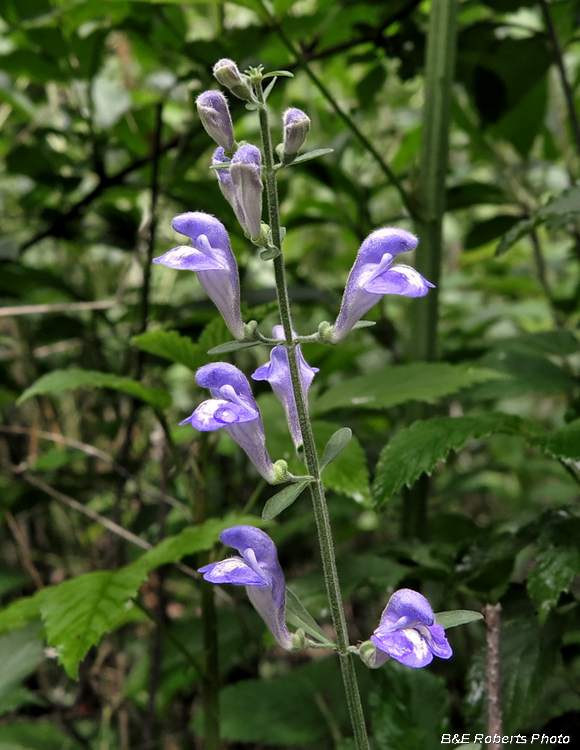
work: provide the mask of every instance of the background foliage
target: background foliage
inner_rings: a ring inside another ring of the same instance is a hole
[[[1,272],[0,367],[1,550],[0,555],[0,748],[203,748],[202,696],[211,688],[204,664],[215,645],[200,615],[212,608],[192,569],[224,552],[217,544],[220,529],[243,521],[261,525],[261,508],[273,493],[225,434],[202,435],[177,425],[203,398],[192,373],[202,364],[225,357],[206,353],[231,337],[192,275],[151,266],[150,260],[176,244],[170,217],[188,209],[213,213],[228,226],[242,276],[244,316],[276,324],[272,273],[244,239],[207,168],[212,147],[193,110],[195,95],[212,85],[211,66],[220,57],[294,71],[295,79],[280,79],[270,99],[274,110],[298,105],[313,119],[309,148],[334,148],[333,155],[289,169],[280,181],[288,273],[299,333],[335,317],[349,268],[364,236],[381,224],[414,228],[410,214],[420,190],[425,37],[430,9],[429,1],[274,0],[270,12],[257,0],[222,3],[124,2],[120,0],[4,0],[0,17]],[[459,9],[439,310],[438,363],[410,363],[412,299],[389,297],[368,314],[376,326],[353,332],[339,348],[310,345],[307,360],[319,368],[311,402],[320,449],[338,427],[349,426],[357,438],[325,472],[352,642],[370,635],[390,592],[405,585],[421,589],[437,610],[503,604],[504,731],[580,735],[579,516],[580,448],[580,250],[579,5],[577,0],[464,0]],[[334,658],[281,653],[239,590],[215,592],[223,747],[350,748],[344,699]],[[442,732],[483,731],[484,627],[476,623],[450,632],[455,658],[415,671],[392,664],[360,675],[375,748],[435,748]],[[329,621],[307,492],[266,527],[278,545],[289,585],[321,624]],[[270,392],[256,385],[272,457],[294,460],[281,409]],[[414,536],[405,524],[405,487],[430,475],[426,521]],[[258,140],[256,118],[236,100],[231,102],[238,139]],[[259,346],[224,356],[246,371],[264,362],[266,353]],[[406,202],[356,133],[357,127],[397,177]]]

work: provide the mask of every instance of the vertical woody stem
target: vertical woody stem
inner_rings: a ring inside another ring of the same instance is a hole
[[[258,110],[264,159],[263,172],[267,200],[272,243],[281,253],[273,260],[280,316],[285,338],[293,389],[303,442],[305,462],[309,473],[313,478],[310,486],[324,574],[332,621],[337,635],[339,659],[349,710],[357,750],[369,750],[365,721],[352,656],[348,651],[349,639],[339,583],[330,521],[310,419],[307,402],[300,377],[297,351],[294,337],[283,255],[281,251],[281,228],[277,188],[267,108],[263,99],[261,82],[254,87],[261,104]]]

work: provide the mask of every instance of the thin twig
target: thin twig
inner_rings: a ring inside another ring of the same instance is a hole
[[[113,469],[126,479],[136,483],[143,494],[166,503],[183,513],[186,517],[191,518],[191,514],[188,508],[178,500],[165,493],[157,490],[144,488],[140,479],[118,464],[112,456],[94,446],[64,436],[58,433],[51,433],[18,426],[10,426],[0,425],[0,432],[11,434],[20,434],[27,435],[33,438],[42,438],[56,443],[74,448],[110,464]]]
[[[487,708],[487,735],[492,737],[492,743],[486,746],[491,750],[502,750],[503,744],[494,742],[495,736],[502,737],[502,716],[501,683],[501,604],[487,605],[484,612],[487,631],[486,662]]]
[[[558,68],[571,124],[576,148],[580,157],[580,124],[574,98],[573,92],[568,79],[563,59],[563,53],[553,21],[550,9],[546,0],[540,0],[542,11],[548,34],[552,47],[556,64]]]
[[[42,579],[31,558],[29,544],[12,513],[6,507],[3,512],[13,535],[20,549],[22,557],[22,565],[32,578],[38,590],[45,587]]]
[[[118,304],[116,300],[111,300],[107,301],[80,302],[70,303],[61,303],[0,307],[0,317],[9,317],[34,314],[41,314],[67,312],[78,312],[94,310],[104,310],[109,309]]]

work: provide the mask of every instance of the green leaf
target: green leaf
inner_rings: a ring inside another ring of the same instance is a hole
[[[477,384],[464,394],[466,398],[475,400],[502,399],[532,393],[558,393],[566,391],[574,386],[574,380],[567,370],[555,364],[545,357],[512,350],[507,342],[505,347],[494,349],[478,361],[482,367],[491,368],[504,375],[506,379]]]
[[[83,746],[48,721],[33,721],[29,719],[24,721],[14,722],[0,726],[0,750],[82,750]]]
[[[580,420],[576,420],[565,427],[553,431],[545,435],[534,437],[530,442],[545,452],[555,457],[575,461],[580,461]]]
[[[159,409],[167,409],[171,404],[171,398],[167,392],[157,388],[145,387],[140,383],[130,378],[109,373],[71,368],[66,370],[56,370],[41,377],[22,393],[17,402],[19,404],[36,395],[60,392],[79,387],[103,387],[127,393]]]
[[[211,355],[217,354],[221,354],[235,351],[256,346],[260,344],[260,341],[244,342],[230,341],[212,348],[207,353]]]
[[[285,488],[267,500],[262,512],[262,519],[268,521],[273,519],[277,516],[284,510],[293,504],[310,482],[310,480],[292,484]]]
[[[465,250],[471,250],[476,249],[495,240],[507,232],[518,220],[518,216],[501,214],[473,224],[466,237],[463,244]]]
[[[360,503],[366,502],[370,499],[369,482],[369,475],[366,460],[366,456],[357,438],[353,436],[348,444],[331,464],[326,465],[323,478],[324,486],[337,492],[348,496]],[[334,434],[336,434],[338,425],[323,421],[314,421],[312,425],[317,446],[328,445]]]
[[[67,581],[57,586],[38,591],[34,598],[39,603],[41,615],[45,625],[49,644],[58,650],[59,658],[69,676],[76,679],[79,663],[92,645],[96,644],[105,633],[116,628],[122,623],[131,599],[135,596],[150,570],[165,564],[178,561],[184,556],[210,549],[218,541],[220,532],[231,526],[243,524],[254,525],[262,524],[261,520],[254,517],[242,517],[231,516],[221,519],[211,519],[198,526],[189,527],[176,536],[166,538],[159,545],[143,555],[139,559],[117,571],[103,571],[90,573]]]
[[[276,70],[264,74],[262,79],[266,79],[272,77],[284,77],[293,78],[294,74],[289,71],[283,70]],[[294,0],[291,1],[294,2]]]
[[[556,220],[565,222],[577,219],[580,214],[580,185],[574,185],[540,208],[528,219],[522,220],[506,233],[500,242],[496,250],[496,256],[502,255],[518,241],[536,227],[549,221]]]
[[[502,378],[502,375],[492,370],[444,363],[415,363],[411,364],[395,366],[366,375],[354,378],[329,389],[313,402],[311,411],[316,416],[338,408],[380,409],[387,408],[413,400],[431,403],[444,396],[448,396],[470,385],[492,379]]]
[[[302,628],[306,634],[311,636],[322,643],[327,643],[330,645],[335,645],[331,638],[325,633],[310,614],[296,595],[290,588],[286,587],[286,605],[285,618],[287,622],[298,629]]]
[[[185,366],[194,371],[206,362],[205,353],[201,351],[199,346],[193,343],[189,337],[180,335],[177,331],[169,331],[158,330],[143,333],[132,338],[131,342],[144,351]]]
[[[352,330],[359,329],[361,329],[371,327],[376,325],[376,321],[363,320],[359,320],[353,325]]]
[[[545,687],[559,662],[560,638],[556,629],[547,622],[542,628],[535,617],[528,618],[514,618],[504,623],[502,630],[502,650],[503,696],[505,734],[511,734],[519,732],[544,692]]]
[[[35,670],[40,663],[45,660],[44,646],[38,635],[41,628],[40,623],[35,623],[23,629],[0,638],[0,663],[3,667],[0,671],[0,712],[12,692],[17,689],[22,680]]]
[[[0,612],[0,633],[5,633],[20,629],[29,624],[40,620],[40,608],[38,600],[33,596],[29,597],[24,597],[16,601]]]
[[[450,628],[469,623],[475,621],[483,619],[483,615],[479,612],[470,610],[453,610],[435,613],[435,623],[441,626],[446,630]]]
[[[480,439],[493,433],[522,434],[525,423],[519,417],[500,413],[493,413],[476,416],[453,417],[442,417],[416,422],[409,427],[401,430],[393,437],[381,452],[377,465],[373,494],[373,503],[379,507],[405,485],[410,486],[425,472],[430,473],[438,462],[446,458],[450,450],[458,450],[470,439]]]
[[[292,166],[296,164],[305,162],[325,155],[333,152],[335,150],[332,148],[321,148],[303,154],[294,159],[288,166]]]
[[[551,523],[540,534],[536,556],[536,565],[528,576],[527,589],[538,611],[540,622],[544,622],[550,611],[558,602],[561,592],[568,590],[573,578],[580,570],[580,519],[570,517],[566,517]]]
[[[320,468],[323,469],[335,459],[348,445],[352,437],[352,430],[349,428],[341,428],[332,435],[325,448],[320,464]]]
[[[377,750],[440,750],[442,733],[446,731],[448,704],[447,690],[443,678],[435,675],[427,669],[410,669],[391,660],[386,665],[376,672],[376,687],[369,699],[372,717],[373,737]]]

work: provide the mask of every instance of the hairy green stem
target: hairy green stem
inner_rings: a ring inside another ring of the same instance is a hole
[[[294,397],[298,414],[304,449],[304,457],[308,472],[313,478],[310,486],[324,574],[332,621],[336,632],[340,665],[357,750],[370,750],[360,695],[352,657],[348,650],[349,644],[348,632],[339,583],[330,521],[307,403],[300,376],[297,350],[293,329],[284,262],[281,246],[281,229],[276,177],[268,114],[262,93],[261,83],[257,83],[256,92],[261,104],[258,110],[264,159],[263,172],[267,200],[272,243],[281,253],[273,260],[280,316],[285,338]]]

